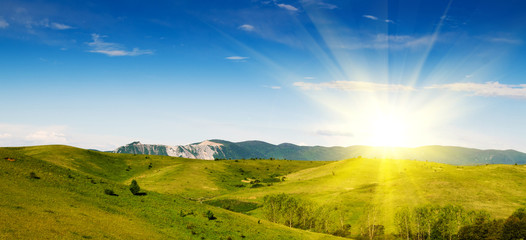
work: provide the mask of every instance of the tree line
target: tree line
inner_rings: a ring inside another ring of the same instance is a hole
[[[467,211],[460,206],[449,205],[441,207],[437,206],[428,205],[414,208],[403,208],[396,213],[395,218],[395,222],[397,230],[397,236],[402,239],[421,240],[435,239],[439,240],[513,240],[526,239],[526,212],[525,208],[518,208],[512,215],[506,219],[492,219],[490,215],[487,211]]]
[[[351,225],[345,223],[346,214],[340,206],[336,204],[327,204],[321,205],[311,201],[282,193],[278,194],[265,195],[264,199],[263,208],[263,213],[266,219],[273,222],[296,228],[331,234],[338,236],[347,237],[351,236]]]
[[[265,218],[270,221],[291,227],[344,237],[354,237],[358,239],[395,239],[418,240],[511,240],[526,239],[526,208],[520,208],[506,219],[493,219],[487,211],[467,211],[463,207],[455,205],[440,206],[436,205],[426,205],[413,208],[405,207],[398,210],[394,216],[395,232],[386,234],[384,226],[380,224],[379,209],[372,205],[365,208],[361,220],[360,227],[354,236],[351,232],[351,226],[348,222],[350,215],[341,204],[321,204],[295,196],[281,193],[266,195],[263,200],[262,212]]]

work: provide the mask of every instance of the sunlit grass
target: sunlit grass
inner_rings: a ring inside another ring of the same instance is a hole
[[[0,190],[3,194],[0,200],[0,239],[192,239],[228,239],[254,238],[277,239],[332,239],[332,236],[291,229],[287,227],[186,199],[182,194],[162,194],[150,190],[154,185],[143,184],[142,180],[147,180],[150,171],[155,178],[155,170],[169,172],[182,165],[205,176],[209,172],[199,173],[203,169],[190,167],[192,162],[199,165],[214,164],[221,164],[220,162],[187,160],[168,157],[103,153],[63,146],[42,146],[25,148],[0,148]],[[148,194],[144,196],[133,196],[125,183],[133,177],[144,176],[137,181]],[[193,179],[194,175],[182,175],[195,187],[201,179]],[[196,196],[202,192],[186,188],[182,188],[191,196]],[[211,211],[218,219],[212,221],[205,217],[206,211]],[[105,189],[112,189],[117,196],[111,196],[104,193]],[[15,158],[15,162],[4,160],[5,157]],[[29,177],[32,171],[38,179]],[[153,168],[148,167],[151,161]],[[176,170],[173,175],[178,175]]]

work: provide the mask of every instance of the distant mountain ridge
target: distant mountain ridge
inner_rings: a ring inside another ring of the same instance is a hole
[[[153,144],[143,144],[139,142],[134,142],[118,148],[112,152],[121,153],[159,155],[208,160],[221,159],[248,159],[252,158],[304,160],[325,161],[340,160],[357,157],[374,158],[409,159],[459,165],[500,164],[526,164],[526,153],[519,152],[514,150],[486,150],[449,146],[426,146],[414,148],[395,148],[360,146],[338,147],[306,146],[300,146],[288,143],[276,145],[260,141],[231,142],[223,140],[208,140],[198,143],[174,146]]]

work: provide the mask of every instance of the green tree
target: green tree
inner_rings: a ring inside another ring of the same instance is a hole
[[[140,187],[137,182],[136,180],[132,180],[132,181],[129,188],[132,194],[134,195],[138,195],[140,191]]]
[[[513,240],[526,239],[526,209],[522,208],[520,208],[514,212],[505,222],[503,226],[502,231],[501,239],[504,240]]]
[[[412,225],[413,221],[412,216],[412,211],[407,207],[405,207],[401,209],[395,214],[395,223],[398,231],[398,235],[403,239],[407,239],[407,240],[411,239],[412,233]]]

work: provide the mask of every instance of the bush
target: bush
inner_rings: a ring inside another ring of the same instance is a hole
[[[212,211],[208,210],[205,214],[205,217],[209,218],[207,219],[209,220],[213,220],[217,219],[214,215]]]
[[[30,178],[33,179],[39,179],[41,178],[37,176],[35,172],[30,172]]]
[[[251,187],[251,188],[255,188],[264,187],[264,185],[259,183],[255,183],[257,184],[253,184]]]
[[[114,196],[118,196],[119,195],[115,194],[113,190],[109,189],[105,189],[104,192],[106,195]]]
[[[137,182],[136,180],[132,180],[132,181],[129,188],[132,194],[135,195],[139,195],[140,193],[140,187]]]

